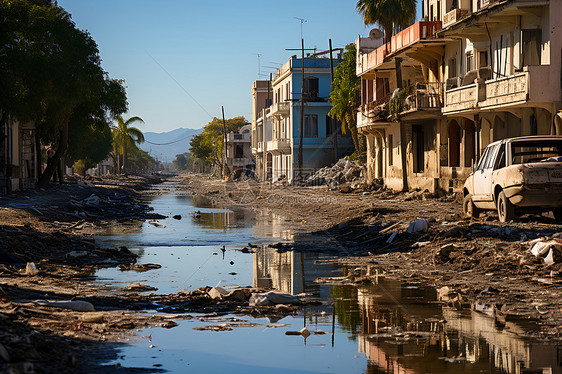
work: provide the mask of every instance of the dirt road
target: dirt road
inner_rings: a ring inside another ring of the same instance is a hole
[[[373,274],[384,275],[416,284],[421,283],[437,287],[442,301],[456,307],[484,310],[501,318],[517,317],[536,321],[540,328],[527,333],[546,339],[560,339],[562,335],[562,283],[560,262],[549,265],[529,252],[533,239],[561,239],[562,226],[548,214],[522,216],[517,221],[501,224],[494,212],[486,213],[477,221],[462,219],[460,201],[452,196],[435,198],[422,193],[395,193],[388,191],[354,191],[350,193],[329,190],[325,187],[298,187],[239,182],[226,182],[199,175],[182,175],[184,186],[193,193],[207,197],[225,207],[240,207],[258,210],[270,210],[285,218],[286,229],[296,233],[294,241],[273,245],[280,250],[317,250],[334,252],[340,256],[338,261],[350,268],[346,282],[368,282],[374,279]],[[407,232],[409,224],[421,218],[428,229],[412,233]]]

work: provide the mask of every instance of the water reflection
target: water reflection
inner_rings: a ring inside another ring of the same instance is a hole
[[[160,220],[160,227],[145,223],[127,232],[106,231],[107,236],[95,238],[104,246],[125,245],[139,251],[139,263],[154,262],[164,265],[162,269],[141,274],[108,269],[99,273],[107,282],[126,284],[131,281],[145,281],[163,293],[174,292],[183,287],[191,289],[205,285],[246,286],[251,282],[254,287],[275,289],[286,293],[307,295],[322,301],[322,305],[301,310],[299,315],[282,318],[280,322],[290,324],[285,328],[263,330],[256,328],[219,333],[197,332],[191,328],[206,323],[197,320],[185,321],[173,330],[155,329],[142,335],[151,334],[160,350],[149,350],[142,343],[125,349],[123,355],[135,365],[151,365],[155,362],[166,362],[165,368],[171,372],[185,373],[184,359],[190,363],[193,372],[271,372],[274,367],[279,372],[425,373],[429,372],[561,373],[562,351],[560,346],[539,343],[525,339],[520,333],[530,327],[521,321],[484,314],[472,310],[460,311],[444,307],[438,302],[435,289],[417,284],[407,284],[377,276],[377,269],[371,266],[362,273],[373,282],[361,286],[331,285],[315,282],[316,278],[346,275],[350,270],[339,268],[327,257],[318,253],[277,252],[271,248],[259,247],[253,255],[236,251],[248,243],[273,237],[292,240],[292,233],[284,229],[285,219],[265,209],[255,212],[225,210],[213,205],[209,200],[190,196],[160,195],[154,197],[151,204],[156,212],[167,216],[182,215],[181,221],[170,218]],[[330,333],[310,336],[305,346],[303,340],[283,335],[286,330],[297,330],[306,325],[312,331],[319,329]],[[226,260],[212,254],[226,244]],[[200,219],[190,215],[197,210],[201,211]],[[267,323],[263,320],[241,317],[251,321]]]
[[[331,286],[314,283],[317,277],[333,276],[337,269],[318,254],[286,252],[278,253],[260,249],[254,255],[254,271],[253,286],[258,287],[274,288],[281,291],[295,294],[306,292],[327,301],[333,308],[320,308],[336,315],[338,326],[348,332],[351,339],[356,340],[358,352],[367,355],[367,373],[403,373],[458,372],[477,373],[486,372],[518,374],[529,373],[562,373],[562,346],[532,342],[521,334],[532,325],[520,320],[507,320],[472,310],[457,310],[443,306],[438,302],[435,287],[407,284],[398,281],[376,276],[371,277],[373,284],[362,286],[341,285]],[[305,318],[311,323],[318,315],[313,316],[309,311]],[[329,321],[330,317],[322,313],[323,323]]]

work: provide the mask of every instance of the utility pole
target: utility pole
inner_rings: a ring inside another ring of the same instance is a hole
[[[223,140],[224,146],[224,151],[223,170],[223,177],[224,179],[227,175],[228,171],[227,160],[227,132],[225,119],[224,110],[224,106],[221,106],[222,110],[223,127],[224,133],[224,142]]]
[[[332,127],[333,149],[333,161],[335,164],[338,160],[338,124],[336,119],[332,117],[331,123],[332,121]],[[334,76],[334,72],[332,52],[332,41],[333,40],[329,39],[329,49],[330,67],[331,81],[333,84]]]
[[[303,157],[303,146],[304,124],[304,74],[305,70],[304,63],[304,50],[305,52],[304,43],[304,39],[301,39],[301,85],[300,108],[299,145],[297,155],[297,169],[298,167],[297,181],[302,181]],[[299,50],[297,49],[285,49],[288,50]]]

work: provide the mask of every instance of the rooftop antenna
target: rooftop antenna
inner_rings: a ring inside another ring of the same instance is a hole
[[[307,22],[307,20],[302,18],[296,17],[292,17],[295,19],[299,20],[300,22],[300,29],[301,33],[300,34],[302,40],[303,38],[303,23]]]
[[[261,72],[260,57],[261,59],[262,54],[258,53],[254,53],[253,55],[256,55],[258,60],[258,79],[260,79],[259,77],[262,75]]]

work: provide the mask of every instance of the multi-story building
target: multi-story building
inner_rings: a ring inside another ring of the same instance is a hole
[[[253,167],[255,163],[252,158],[251,149],[251,125],[246,125],[241,127],[237,133],[231,132],[227,135],[227,141],[226,145],[227,149],[227,163],[228,167],[231,172],[236,172],[238,175],[246,169]]]
[[[371,181],[379,177],[390,187],[396,189],[428,189],[432,191],[458,191],[486,146],[493,141],[508,137],[539,134],[562,134],[562,122],[560,114],[562,98],[561,63],[562,33],[556,26],[562,19],[562,2],[531,0],[424,0],[422,4],[424,20],[393,36],[391,43],[376,45],[374,39],[358,39],[357,71],[363,83],[363,104],[358,115],[358,126],[368,139],[368,176]]]
[[[257,175],[263,180],[278,180],[285,179],[291,182],[298,176],[298,151],[300,139],[300,109],[301,87],[304,87],[303,106],[303,176],[312,173],[317,169],[326,166],[352,151],[353,145],[350,136],[343,136],[335,122],[328,115],[332,105],[327,102],[331,91],[330,59],[319,53],[304,58],[304,80],[302,75],[303,60],[294,56],[275,72],[271,81],[255,81],[252,88],[253,101],[252,142],[252,150],[257,166]],[[333,67],[337,65],[339,59],[332,59]],[[337,136],[337,148],[334,140]]]

